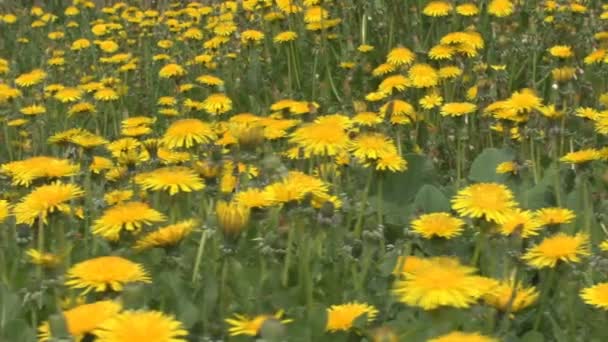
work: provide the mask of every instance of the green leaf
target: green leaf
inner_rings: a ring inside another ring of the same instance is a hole
[[[544,342],[544,336],[540,333],[536,331],[529,331],[521,337],[520,342]]]
[[[508,177],[508,175],[498,174],[496,172],[496,168],[500,163],[513,160],[514,158],[514,153],[511,149],[505,148],[501,149],[491,148],[486,148],[476,157],[471,166],[468,178],[473,181],[480,182],[504,182]]]
[[[426,212],[424,213],[439,212],[446,212],[450,211],[450,204],[449,200],[438,188],[434,186],[429,184],[424,184],[420,189],[416,195],[414,201],[416,210]]]
[[[383,197],[385,202],[390,202],[402,206],[413,200],[417,193],[424,184],[432,184],[436,182],[437,174],[433,164],[431,160],[425,156],[414,154],[406,154],[405,158],[408,164],[408,168],[405,172],[391,173],[384,174],[383,185]],[[378,193],[378,188],[372,188],[370,192],[374,195]]]

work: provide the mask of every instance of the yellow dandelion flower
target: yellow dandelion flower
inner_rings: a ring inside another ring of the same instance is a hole
[[[186,75],[186,71],[183,67],[179,65],[174,63],[170,63],[162,67],[159,71],[159,77],[164,78],[180,77]]]
[[[222,86],[224,85],[224,81],[220,78],[212,75],[202,75],[198,77],[197,76],[196,81],[203,84],[213,86]],[[159,104],[166,105],[173,105],[176,103],[162,103],[159,99]]]
[[[562,162],[572,164],[582,164],[590,162],[596,160],[600,160],[601,156],[600,152],[596,149],[590,148],[568,153],[559,159]]]
[[[429,50],[428,55],[431,59],[436,60],[450,60],[456,52],[454,48],[449,45],[444,44],[440,44],[434,46]]]
[[[161,143],[168,148],[184,147],[189,148],[198,144],[206,144],[211,142],[217,138],[211,126],[198,119],[184,119],[173,122],[169,127],[162,138]]]
[[[526,113],[531,111],[534,109],[539,109],[542,105],[542,99],[537,96],[533,90],[525,88],[519,91],[514,92],[505,104],[507,109],[513,110],[516,113]]]
[[[584,302],[588,304],[604,310],[608,310],[608,282],[603,282],[605,283],[600,283],[593,286],[582,289],[580,294],[584,301]]]
[[[273,40],[276,43],[283,43],[293,41],[298,37],[297,33],[292,31],[283,31],[285,32],[281,32],[274,37]]]
[[[572,210],[564,208],[555,207],[553,208],[547,208],[539,209],[536,213],[536,217],[541,224],[545,225],[560,224],[564,224],[572,222],[576,216]]]
[[[119,97],[118,93],[114,90],[110,88],[102,88],[98,90],[94,93],[94,98],[99,101],[114,101],[118,99],[119,99]]]
[[[239,234],[249,223],[250,212],[250,208],[240,204],[241,203],[233,202],[219,201],[216,205],[216,213],[219,227],[226,235],[235,236]]]
[[[15,84],[20,87],[30,87],[37,84],[41,83],[46,77],[48,74],[41,69],[35,69],[29,72],[19,75],[15,80]]]
[[[290,141],[296,144],[300,147],[307,153],[314,155],[321,155],[334,156],[347,149],[349,143],[349,139],[347,133],[343,128],[332,123],[310,123],[312,124],[301,125],[291,136]]]
[[[451,3],[444,1],[431,1],[425,6],[422,13],[427,16],[434,17],[441,17],[448,16],[453,7]]]
[[[432,310],[444,306],[448,306],[460,308],[467,308],[487,293],[496,285],[496,281],[473,274],[477,272],[475,268],[462,265],[457,259],[446,257],[436,257],[429,259],[424,259],[418,267],[414,267],[412,271],[401,274],[404,278],[396,280],[393,291],[400,301],[408,305],[420,307],[426,310]]]
[[[67,272],[67,279],[65,283],[68,287],[76,289],[84,289],[84,294],[92,291],[96,292],[115,291],[117,292],[122,291],[124,285],[131,283],[138,282],[150,283],[151,281],[143,266],[124,258],[116,256],[103,256],[86,260],[73,265]]]
[[[36,249],[31,248],[26,251],[26,255],[29,257],[29,261],[33,264],[42,266],[48,268],[52,268],[56,266],[60,263],[61,259],[58,255],[51,253],[46,252],[42,252]]]
[[[135,311],[129,310],[118,314],[107,320],[98,327],[93,333],[96,337],[96,341],[103,342],[134,342],[138,341],[155,342],[185,342],[188,333],[181,323],[173,317],[158,311]]]
[[[423,108],[428,110],[442,105],[443,101],[443,97],[439,95],[439,94],[435,92],[431,92],[419,100],[419,103]]]
[[[203,102],[203,107],[207,113],[214,115],[224,114],[232,109],[232,101],[229,97],[222,93],[215,93],[217,94],[212,94],[207,97]]]
[[[122,231],[124,230],[137,233],[144,225],[151,225],[156,222],[161,222],[165,220],[165,216],[151,207],[147,204],[142,202],[128,202],[118,204],[106,210],[100,218],[96,220],[92,228],[93,234],[101,236],[109,240],[114,241],[118,240]]]
[[[195,171],[187,167],[176,166],[174,167],[169,167],[161,168],[148,172],[137,174],[134,181],[145,190],[162,191],[168,191],[171,196],[172,196],[180,192],[190,192],[200,190],[202,190],[205,186],[201,178],[197,175]]]
[[[457,211],[460,215],[475,218],[483,218],[488,221],[499,223],[504,222],[508,213],[516,206],[513,193],[503,184],[493,183],[478,183],[460,190],[452,200],[452,208]]]
[[[133,195],[133,191],[131,190],[114,190],[104,195],[104,201],[109,205],[114,205],[120,203],[125,202],[131,199]]]
[[[409,49],[404,47],[398,47],[391,50],[387,56],[387,63],[396,67],[413,63],[415,58],[415,54]]]
[[[89,40],[82,38],[80,39],[78,39],[71,44],[70,49],[75,51],[79,51],[87,48],[91,46],[91,42]]]
[[[548,49],[549,53],[554,57],[563,58],[568,58],[573,56],[573,54],[572,47],[568,45],[556,45]]]
[[[437,213],[423,214],[411,223],[412,230],[427,239],[438,237],[449,239],[460,235],[466,222],[458,218],[454,217],[448,213],[438,212]]]
[[[494,16],[499,17],[505,17],[511,15],[514,11],[514,4],[509,0],[492,0],[488,6],[488,13]]]
[[[81,89],[73,87],[65,87],[55,93],[54,98],[58,100],[63,103],[66,103],[75,102],[81,99],[83,92]]]
[[[551,268],[555,267],[559,261],[576,263],[580,262],[582,257],[591,255],[589,248],[589,237],[585,234],[579,233],[573,236],[562,233],[557,234],[546,238],[539,244],[529,249],[522,258],[525,261],[531,266],[538,268],[550,267]]]
[[[106,300],[77,306],[69,310],[63,312],[63,316],[67,327],[68,333],[77,340],[81,340],[85,334],[89,334],[107,320],[112,318],[120,312],[123,307],[116,301]],[[51,334],[51,328],[48,321],[41,324],[38,328],[39,336],[38,334],[39,342],[45,342],[50,341],[53,337]]]
[[[457,117],[473,113],[477,110],[477,106],[475,104],[468,102],[451,102],[443,105],[440,112],[442,116],[446,116]]]
[[[260,333],[263,325],[269,320],[274,320],[282,324],[286,324],[294,321],[290,319],[282,319],[283,311],[279,311],[273,315],[258,315],[254,317],[250,317],[245,315],[235,314],[233,318],[228,318],[224,320],[230,325],[229,330],[230,336],[246,335],[249,336],[258,336]]]
[[[475,3],[463,3],[465,4],[458,5],[456,8],[456,12],[461,15],[464,16],[474,16],[478,14],[479,13],[479,9]]]
[[[455,332],[448,333],[432,339],[429,339],[428,342],[499,342],[499,340],[495,338],[486,336],[479,333],[468,333],[457,331],[453,331]]]
[[[438,84],[440,75],[434,68],[427,64],[414,64],[410,69],[408,73],[408,78],[410,83],[412,87],[417,88],[427,88],[436,86]]]
[[[503,162],[499,164],[496,168],[496,173],[499,174],[504,174],[511,173],[516,174],[518,171],[518,166],[515,162],[511,161],[506,161],[508,162]]]
[[[401,172],[407,170],[407,161],[396,152],[398,151],[393,151],[395,152],[390,152],[381,154],[378,159],[364,161],[364,166],[367,167],[371,164],[375,163],[375,169],[379,171]],[[346,160],[346,165],[348,162]]]
[[[330,332],[343,331],[347,331],[351,329],[356,319],[366,314],[367,322],[373,322],[378,314],[378,310],[372,305],[365,303],[352,302],[344,304],[330,306],[327,310],[327,319],[326,330]]]
[[[271,193],[264,191],[260,189],[251,188],[246,190],[236,193],[234,198],[235,202],[246,207],[253,208],[262,208],[270,206],[274,204],[274,199]]]
[[[501,234],[506,235],[518,234],[525,238],[538,235],[539,231],[542,227],[542,221],[537,220],[533,212],[528,210],[523,210],[516,208],[506,213],[504,221],[501,224],[498,229]]]
[[[17,224],[24,224],[33,225],[36,220],[40,218],[46,223],[48,215],[57,212],[69,212],[69,205],[72,200],[83,196],[84,192],[79,186],[72,184],[66,184],[59,182],[41,186],[36,188],[22,199],[14,208],[13,212]]]
[[[369,159],[377,159],[386,154],[395,153],[397,150],[391,139],[380,133],[366,133],[358,136],[351,143],[349,148],[355,157],[362,161],[366,161]]]
[[[137,251],[141,251],[155,247],[164,247],[175,246],[192,232],[199,222],[193,219],[188,219],[160,228],[157,230],[149,233],[137,240],[133,248]]]
[[[399,91],[403,91],[407,88],[409,84],[408,80],[405,76],[401,75],[393,75],[386,78],[379,84],[378,88],[379,92],[390,94],[395,90]]]
[[[516,287],[513,279],[505,281],[501,281],[494,289],[484,296],[484,301],[489,305],[503,312],[509,311],[513,313],[520,311],[534,304],[538,299],[539,293],[534,286],[529,287],[525,287],[519,283]]]

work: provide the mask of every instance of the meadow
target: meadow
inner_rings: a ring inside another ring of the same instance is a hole
[[[608,4],[593,0],[321,0],[157,1],[24,0],[0,2],[0,341],[169,342],[194,341],[544,342],[600,342],[608,339]]]

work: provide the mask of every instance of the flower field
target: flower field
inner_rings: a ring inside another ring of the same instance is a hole
[[[592,0],[297,0],[182,1],[0,0],[0,342],[39,341],[127,342],[228,341],[600,342],[608,340],[608,4]]]

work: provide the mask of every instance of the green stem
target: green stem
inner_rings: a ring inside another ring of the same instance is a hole
[[[556,275],[556,267],[549,269],[549,273],[543,281],[541,288],[541,297],[536,317],[533,328],[534,331],[538,331],[540,324],[542,320],[543,313],[549,301],[549,292],[551,289],[552,284]]]
[[[363,223],[363,219],[364,215],[370,188],[373,176],[373,170],[370,170],[363,193],[362,201],[360,202],[361,206],[354,229],[354,233],[356,238],[360,238],[362,230]]]
[[[293,251],[293,242],[295,231],[295,227],[290,225],[289,229],[286,250],[286,255],[284,261],[281,280],[282,287],[287,287],[288,284],[289,268]]]
[[[199,243],[199,245],[197,251],[196,257],[191,280],[192,284],[194,284],[198,278],[200,270],[200,266],[202,261],[202,258],[204,251],[207,239],[208,233],[207,235],[207,230],[203,230]]]
[[[44,227],[43,216],[41,213],[38,218],[38,227],[37,248],[39,253],[44,253],[44,248],[45,238]],[[43,268],[42,264],[39,264],[37,268],[37,276],[40,281],[42,281],[43,277]]]

